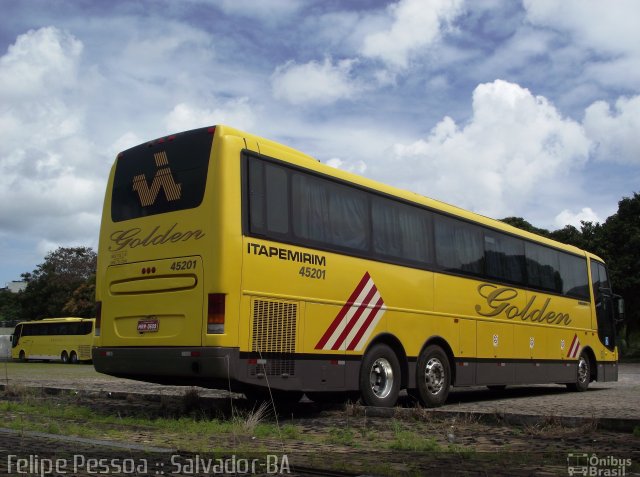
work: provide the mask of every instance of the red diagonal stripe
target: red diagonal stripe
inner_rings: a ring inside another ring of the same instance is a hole
[[[353,350],[369,327],[379,312],[384,303],[381,296],[373,309],[348,346],[346,349],[350,351]]]
[[[354,302],[363,289],[370,278],[369,272],[366,272],[357,286],[352,293],[348,300],[342,308],[325,333],[316,345],[314,349],[322,349],[330,338],[331,336]]]
[[[351,330],[355,325],[357,321],[367,307],[370,302],[377,291],[377,289],[374,284],[371,289],[348,323],[347,324],[335,343],[332,347],[333,350],[338,350],[347,336]]]
[[[577,338],[577,334],[575,334],[570,347],[569,352],[569,357],[573,357],[574,353],[574,346],[576,342]]]

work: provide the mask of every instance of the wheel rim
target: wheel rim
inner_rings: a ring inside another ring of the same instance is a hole
[[[372,391],[377,398],[384,399],[389,395],[392,389],[394,380],[392,367],[389,361],[384,358],[378,358],[373,364],[370,371],[370,385]]]
[[[578,364],[578,380],[580,384],[584,384],[588,379],[588,364],[585,357],[584,356],[580,356]]]
[[[436,358],[431,358],[427,363],[425,367],[425,384],[428,392],[434,395],[438,394],[444,387],[446,375],[442,362]]]

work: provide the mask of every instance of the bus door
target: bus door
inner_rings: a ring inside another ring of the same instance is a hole
[[[602,263],[592,260],[591,263],[592,288],[595,304],[598,335],[601,342],[605,347],[611,351],[615,350],[616,334],[615,324],[616,314],[615,309],[616,301],[612,291],[606,268]]]

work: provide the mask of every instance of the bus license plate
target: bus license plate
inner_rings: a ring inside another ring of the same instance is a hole
[[[137,326],[137,330],[139,333],[152,332],[157,332],[159,328],[159,319],[143,319],[138,321]]]

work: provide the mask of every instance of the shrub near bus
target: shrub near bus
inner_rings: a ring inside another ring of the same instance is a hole
[[[267,386],[278,399],[297,400],[304,392],[314,400],[357,391],[367,405],[393,406],[401,389],[406,389],[428,407],[444,404],[451,386],[565,383],[574,390],[585,390],[591,380],[617,380],[616,320],[622,303],[612,294],[604,262],[592,254],[512,227],[486,217],[330,167],[288,147],[222,125],[166,136],[118,154],[106,190],[99,246],[97,294],[99,310],[93,359],[98,372],[159,383],[188,384],[239,390],[252,397],[265,397]]]

